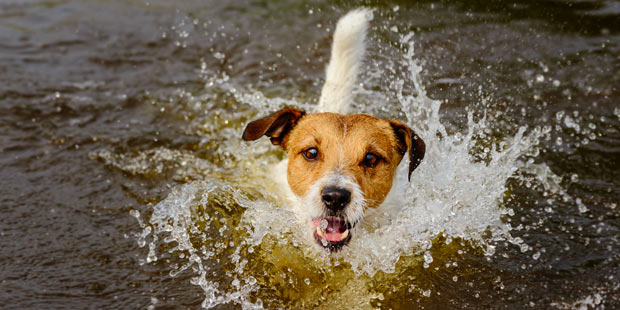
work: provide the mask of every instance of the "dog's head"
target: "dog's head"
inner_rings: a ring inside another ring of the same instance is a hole
[[[247,141],[255,140],[264,135],[269,136],[273,145],[280,145],[288,154],[287,180],[292,191],[299,200],[303,211],[311,225],[314,236],[320,245],[331,250],[337,250],[348,243],[352,236],[351,231],[362,218],[365,210],[369,208],[375,208],[383,202],[390,190],[398,166],[405,155],[409,156],[409,178],[424,156],[426,144],[408,127],[399,121],[382,119],[362,114],[344,115],[332,113],[307,114],[294,108],[286,108],[273,114],[249,123],[243,134],[243,139]]]

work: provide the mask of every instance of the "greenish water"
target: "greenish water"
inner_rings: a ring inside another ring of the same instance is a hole
[[[0,3],[0,246],[0,309],[165,309],[213,307],[217,309],[257,308],[504,309],[611,309],[620,308],[620,212],[620,89],[620,4],[614,1],[369,1],[358,3],[347,1],[8,1]],[[424,138],[429,149],[422,165],[415,171],[399,218],[372,231],[360,231],[348,250],[336,257],[310,251],[297,234],[292,216],[265,173],[285,155],[265,141],[248,144],[239,138],[246,122],[290,104],[309,110],[318,99],[335,23],[346,11],[362,5],[375,8],[365,66],[356,95],[355,111],[404,120]]]

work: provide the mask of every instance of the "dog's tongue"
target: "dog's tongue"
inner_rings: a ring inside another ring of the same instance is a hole
[[[334,217],[329,217],[327,218],[318,218],[313,221],[315,227],[319,227],[323,233],[323,237],[327,240],[331,242],[337,242],[342,240],[347,237],[342,235],[347,229],[346,224],[344,220],[340,218]]]

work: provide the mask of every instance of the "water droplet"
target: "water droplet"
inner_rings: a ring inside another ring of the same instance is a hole
[[[580,131],[580,126],[572,117],[567,115],[564,119],[564,123],[566,127],[575,129],[575,131],[579,133]]]
[[[578,175],[576,174],[572,174],[570,179],[571,179],[572,182],[575,183],[578,181]]]
[[[129,211],[129,214],[137,219],[140,217],[140,212],[137,210],[132,209],[132,210]]]
[[[494,255],[495,253],[496,247],[493,245],[488,245],[486,249],[486,251],[485,255],[490,256]]]
[[[585,205],[580,198],[577,198],[576,201],[576,203],[578,207],[579,212],[582,213],[588,212],[589,210]]]
[[[433,262],[433,258],[430,252],[428,251],[427,250],[424,254],[424,262],[427,264],[429,264]]]
[[[326,230],[326,229],[328,225],[328,221],[326,219],[322,219],[319,224],[321,230]]]

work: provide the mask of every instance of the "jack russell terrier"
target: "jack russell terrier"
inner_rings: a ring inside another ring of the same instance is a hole
[[[364,42],[368,23],[372,16],[372,11],[365,9],[355,9],[339,19],[334,35],[330,61],[326,70],[326,77],[316,113],[308,114],[293,107],[288,107],[263,118],[249,122],[241,137],[247,141],[257,140],[264,135],[269,137],[272,144],[281,146],[287,154],[288,159],[277,165],[287,170],[275,168],[275,177],[282,179],[285,174],[287,179],[280,185],[289,195],[294,213],[305,229],[305,235],[313,236],[319,245],[333,252],[339,250],[351,240],[356,225],[364,218],[366,210],[378,208],[386,199],[395,179],[398,166],[407,153],[409,158],[408,177],[420,163],[425,153],[425,143],[407,125],[399,121],[382,119],[362,114],[347,114],[354,85],[365,48]]]

